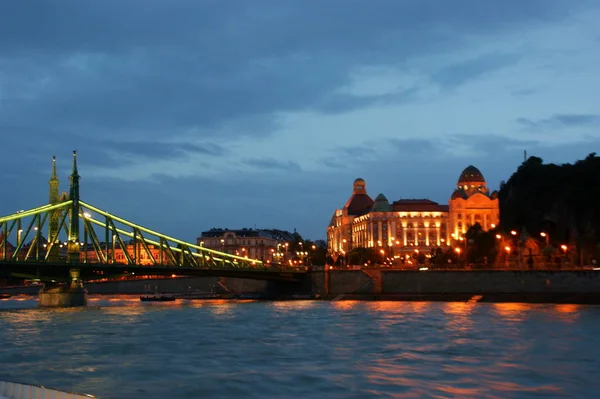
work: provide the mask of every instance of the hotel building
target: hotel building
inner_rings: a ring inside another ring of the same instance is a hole
[[[359,178],[354,181],[352,195],[343,207],[335,211],[328,227],[328,250],[331,255],[342,255],[355,248],[380,248],[389,254],[400,255],[422,251],[427,254],[434,248],[445,248],[453,244],[453,240],[460,240],[469,228],[477,223],[486,231],[495,227],[499,220],[498,192],[490,193],[482,173],[475,166],[468,166],[460,175],[456,188],[450,198],[448,205],[443,205],[427,199],[401,199],[390,203],[384,195],[380,194],[373,200],[367,193],[365,180]]]

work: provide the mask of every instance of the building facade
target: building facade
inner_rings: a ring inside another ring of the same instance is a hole
[[[478,222],[485,231],[495,227],[499,219],[498,193],[494,192],[490,194],[483,176],[479,170],[473,166],[469,166],[460,175],[456,187],[447,205],[442,205],[428,199],[401,199],[390,203],[383,194],[379,194],[373,201],[367,193],[365,180],[359,178],[354,181],[352,195],[343,208],[336,210],[328,227],[328,251],[332,256],[343,255],[355,248],[377,248],[386,256],[401,256],[417,252],[430,253],[432,249],[439,248],[443,249],[462,239],[468,228]]]
[[[250,229],[240,229],[236,230],[224,229],[212,229],[207,231],[202,232],[200,237],[197,238],[197,245],[230,254],[246,257],[263,261],[263,262],[284,263],[288,262],[293,257],[289,250],[289,243],[295,239],[290,233],[278,230]]]

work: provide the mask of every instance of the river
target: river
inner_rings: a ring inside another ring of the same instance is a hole
[[[137,297],[115,296],[111,297],[91,297],[88,308],[62,309],[39,309],[34,298],[14,298],[0,301],[0,379],[37,384],[109,398],[145,399],[164,398],[453,398],[592,398],[600,392],[598,349],[600,345],[600,306],[410,302],[300,301],[265,302],[257,301],[206,301],[163,303],[141,303]]]

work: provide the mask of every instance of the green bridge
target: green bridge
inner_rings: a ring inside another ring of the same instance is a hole
[[[0,218],[0,277],[10,277],[36,280],[51,285],[69,282],[71,289],[82,288],[82,282],[124,276],[166,276],[173,275],[200,276],[216,276],[292,282],[300,282],[309,271],[304,267],[293,267],[263,262],[210,249],[169,236],[134,223],[80,200],[77,154],[74,150],[69,193],[60,196],[55,157],[53,161],[48,204],[32,209],[20,211]]]

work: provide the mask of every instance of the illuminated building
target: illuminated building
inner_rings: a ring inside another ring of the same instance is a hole
[[[343,255],[355,248],[379,248],[386,257],[419,252],[430,253],[433,248],[445,248],[460,238],[474,223],[479,223],[484,230],[489,230],[497,224],[499,219],[498,192],[489,193],[485,180],[479,170],[473,166],[469,166],[461,174],[458,180],[456,189],[449,200],[449,205],[442,205],[428,199],[401,199],[390,203],[382,193],[373,201],[367,193],[365,180],[359,178],[354,181],[352,195],[343,208],[335,211],[328,227],[328,250],[331,255]]]
[[[289,243],[294,241],[293,235],[287,232],[278,230],[256,229],[239,229],[235,230],[214,228],[210,230],[202,232],[200,237],[197,238],[197,245],[223,252],[231,254],[269,262],[282,263],[290,259],[291,255],[289,252]]]
[[[457,183],[457,187],[451,197],[449,204],[449,216],[451,220],[452,232],[457,237],[463,235],[473,225],[478,223],[485,232],[499,223],[499,211],[498,192],[495,191],[490,194],[485,179],[479,170],[471,165],[466,168],[461,174]]]
[[[149,266],[154,265],[154,261],[159,263],[161,256],[159,248],[151,244],[147,244],[148,252],[142,243],[138,242],[134,245],[132,241],[128,243],[126,243],[127,253],[136,265]],[[128,262],[125,252],[118,243],[108,246],[108,252],[104,241],[99,245],[104,255],[110,262],[118,264],[127,264]],[[95,250],[92,245],[89,245],[87,251],[82,249],[80,256],[80,261],[83,263],[100,263]],[[161,264],[167,265],[172,263],[164,252]],[[148,253],[149,251],[152,256],[152,258]]]

